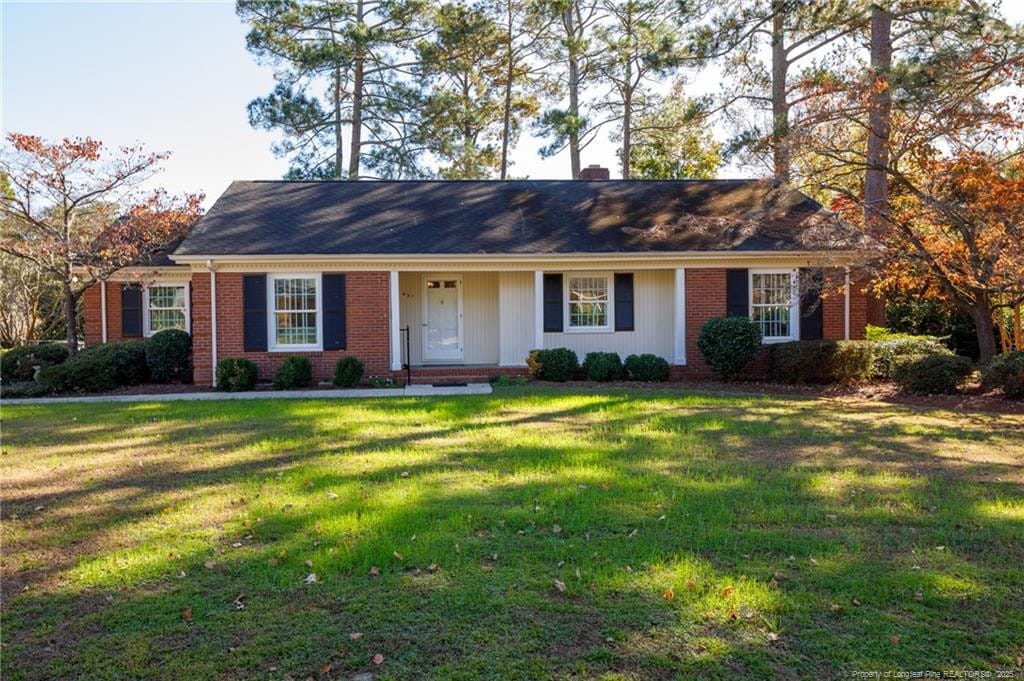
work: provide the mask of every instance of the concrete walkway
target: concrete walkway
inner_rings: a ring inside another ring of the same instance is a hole
[[[329,389],[284,391],[208,392],[121,395],[103,395],[39,398],[9,399],[3,400],[5,405],[30,404],[137,402],[245,400],[260,399],[330,399],[469,395],[476,394],[489,394],[493,391],[488,383],[472,383],[465,386],[410,385],[402,388],[368,389]]]

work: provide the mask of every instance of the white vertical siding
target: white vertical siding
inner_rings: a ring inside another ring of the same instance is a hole
[[[624,359],[630,354],[650,353],[658,355],[672,363],[674,354],[673,305],[675,290],[674,270],[639,270],[634,273],[634,331],[597,333],[582,332],[566,333],[544,333],[545,348],[564,347],[572,349],[577,353],[581,362],[587,352],[599,351],[616,352]]]
[[[400,299],[399,306],[401,327],[409,326],[410,332],[409,345],[410,355],[409,362],[413,365],[422,365],[422,288],[423,284],[422,273],[402,272],[399,275],[399,285]]]
[[[524,366],[527,353],[534,347],[534,272],[502,272],[499,276],[499,318],[500,352],[499,363],[503,366]]]

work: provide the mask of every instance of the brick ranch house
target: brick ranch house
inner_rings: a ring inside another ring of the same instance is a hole
[[[848,265],[854,253],[848,228],[803,193],[754,180],[668,181],[608,181],[607,170],[591,167],[582,181],[396,181],[366,182],[234,181],[170,255],[145,267],[133,268],[89,289],[85,297],[85,333],[88,344],[144,336],[164,328],[183,328],[193,336],[195,383],[212,384],[218,358],[247,357],[258,365],[261,379],[270,379],[286,355],[309,356],[316,380],[328,380],[339,357],[353,355],[365,363],[367,376],[403,377],[408,364],[414,381],[481,380],[498,373],[522,373],[531,348],[570,347],[582,358],[586,352],[653,353],[670,361],[675,378],[708,373],[695,341],[706,320],[728,314],[747,314],[761,326],[766,344],[796,339],[863,339],[868,308],[866,286],[850,279]],[[825,290],[801,285],[821,274],[834,285]]]

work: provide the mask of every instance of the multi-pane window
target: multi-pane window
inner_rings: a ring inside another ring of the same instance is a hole
[[[754,271],[751,275],[751,319],[760,327],[763,338],[767,340],[789,338],[793,337],[793,327],[792,312],[794,304],[792,273],[787,272],[759,273]]]
[[[183,284],[155,284],[147,287],[148,305],[148,334],[170,329],[188,330],[187,286]]]
[[[273,341],[275,346],[315,346],[318,342],[317,319],[317,277],[281,277],[272,279],[273,323]]]
[[[609,312],[609,278],[605,276],[576,276],[568,278],[568,328],[573,329],[605,329],[610,327]]]

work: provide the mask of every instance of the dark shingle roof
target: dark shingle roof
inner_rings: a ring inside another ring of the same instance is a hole
[[[775,188],[769,182],[750,180],[669,181],[598,181],[544,180],[536,181],[404,181],[366,182],[242,181],[233,182],[176,251],[175,255],[206,255],[576,253],[754,250],[814,250],[805,235],[825,231],[831,240],[843,226],[819,204],[796,190]]]

